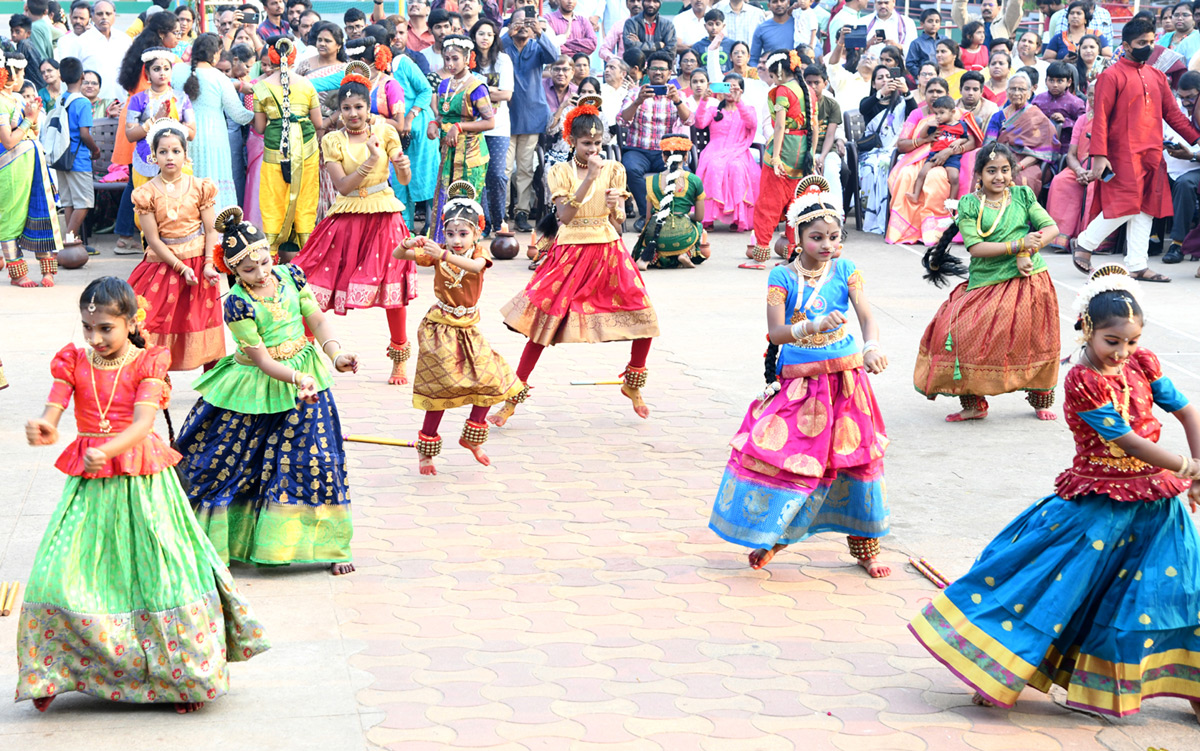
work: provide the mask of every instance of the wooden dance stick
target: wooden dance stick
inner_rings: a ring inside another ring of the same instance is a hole
[[[14,581],[10,587],[7,596],[4,601],[3,607],[0,611],[0,616],[8,616],[16,603],[17,597],[20,587],[20,581]]]
[[[3,606],[5,601],[7,597],[9,586],[8,582],[0,582],[0,615],[3,611]]]
[[[357,442],[400,447],[415,448],[417,444],[413,441],[404,441],[390,438],[356,435],[344,435],[343,440],[350,442]]]
[[[952,583],[949,579],[923,557],[918,560],[928,569],[928,570],[941,580],[948,586]]]
[[[938,578],[916,559],[911,557],[909,559],[909,563],[921,573],[926,578],[937,586],[938,589],[944,589],[946,586],[945,582]]]
[[[622,380],[604,380],[600,381],[571,381],[569,385],[576,386],[607,385],[621,385],[625,382]]]

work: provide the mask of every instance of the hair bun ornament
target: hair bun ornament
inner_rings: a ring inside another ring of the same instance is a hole
[[[353,60],[347,64],[341,83],[342,86],[348,83],[359,83],[370,89],[370,75],[371,69],[368,64],[360,60]]]
[[[590,115],[599,118],[602,99],[596,95],[585,95],[580,97],[576,105],[568,114],[564,120],[563,129],[563,137],[569,141],[575,119],[580,115]],[[596,136],[601,135],[602,131],[593,128],[591,135]]]
[[[782,62],[787,64],[790,69],[791,65],[790,52],[794,54],[794,51],[786,50],[779,50],[769,54],[766,58],[764,66],[769,72],[773,66]]]
[[[223,234],[233,231],[241,222],[243,217],[243,213],[241,208],[237,206],[231,206],[218,213],[214,222],[214,228]]]
[[[470,223],[477,224],[481,232],[485,226],[484,210],[476,200],[478,193],[472,184],[464,180],[456,180],[447,187],[447,200],[443,210],[442,226],[446,226],[449,222],[457,219],[464,218]]]
[[[794,197],[787,211],[787,222],[789,226],[795,227],[823,217],[838,223],[843,222],[843,212],[829,198],[830,185],[822,175],[809,175],[800,179],[794,191]]]
[[[447,191],[448,199],[459,198],[465,198],[472,201],[477,200],[477,192],[474,186],[469,182],[465,180],[456,180],[448,186]]]
[[[147,129],[147,135],[146,139],[150,144],[154,144],[154,140],[161,132],[170,132],[181,137],[183,141],[184,150],[187,151],[187,134],[180,122],[168,117],[162,117],[151,120]]]
[[[1092,271],[1087,282],[1077,295],[1073,306],[1077,319],[1082,319],[1086,313],[1091,300],[1100,293],[1121,291],[1128,293],[1140,306],[1140,286],[1135,278],[1130,276],[1128,270],[1121,264],[1110,262],[1102,265]]]
[[[663,137],[660,143],[660,150],[668,153],[682,152],[686,153],[691,151],[693,147],[691,140],[685,135],[674,133],[669,133]]]
[[[792,70],[795,71],[803,69],[805,63],[797,51],[793,49],[789,51],[788,55],[789,65]]]
[[[344,49],[345,53],[351,57],[357,57],[365,54],[370,46],[375,42],[364,37],[346,41]],[[362,62],[356,60],[353,62]]]
[[[284,37],[277,41],[268,51],[268,59],[274,65],[279,66],[286,56],[288,66],[294,65],[296,57],[296,48],[291,39]]]

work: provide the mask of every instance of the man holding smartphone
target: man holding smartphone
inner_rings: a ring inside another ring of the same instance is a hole
[[[514,87],[509,111],[511,132],[507,161],[507,168],[510,178],[515,168],[517,199],[513,214],[517,231],[527,232],[532,229],[527,217],[532,203],[532,183],[536,160],[536,149],[539,135],[546,130],[551,113],[547,100],[542,75],[543,67],[554,63],[560,53],[543,29],[535,13],[527,14],[524,8],[517,8],[511,17],[507,33],[501,36],[502,51],[512,59],[514,71]]]
[[[898,46],[906,56],[909,47],[917,37],[916,27],[913,20],[895,11],[895,0],[875,0],[875,14],[867,19],[868,49],[877,45]]]
[[[1090,273],[1092,252],[1113,232],[1128,222],[1126,264],[1132,278],[1148,282],[1170,282],[1170,278],[1148,268],[1148,250],[1153,218],[1169,216],[1172,210],[1166,167],[1163,158],[1163,120],[1177,132],[1184,144],[1200,142],[1200,133],[1180,109],[1163,73],[1147,63],[1157,38],[1154,24],[1144,18],[1133,18],[1122,30],[1124,56],[1096,78],[1091,148],[1093,180],[1097,180],[1095,198],[1090,209],[1091,222],[1079,236],[1072,263],[1083,273]]]
[[[646,188],[645,175],[661,172],[665,169],[660,144],[666,133],[682,132],[686,124],[692,120],[692,114],[684,102],[681,92],[668,82],[672,74],[673,52],[661,49],[647,58],[647,72],[650,83],[626,95],[619,119],[629,126],[627,138],[622,147],[622,161],[627,173],[627,184],[639,211],[639,218],[635,225],[635,231],[640,232],[646,223]]]

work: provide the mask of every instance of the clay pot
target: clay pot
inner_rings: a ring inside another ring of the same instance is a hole
[[[512,232],[497,231],[492,241],[490,248],[491,255],[496,259],[505,260],[510,260],[514,258],[518,255],[520,248],[519,244]]]
[[[61,250],[58,255],[58,263],[61,268],[72,270],[81,268],[86,265],[89,259],[85,245],[68,245]]]

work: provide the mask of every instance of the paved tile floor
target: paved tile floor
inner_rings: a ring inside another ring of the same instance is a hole
[[[1044,493],[1072,453],[1065,425],[1037,423],[1018,396],[996,399],[987,424],[949,426],[940,420],[954,405],[926,402],[912,393],[910,376],[918,337],[945,294],[921,282],[915,254],[854,233],[848,254],[863,267],[893,367],[874,381],[893,442],[887,466],[895,529],[883,556],[896,569],[891,579],[871,581],[854,565],[842,538],[826,535],[781,553],[764,572],[748,569],[743,551],[719,540],[705,526],[731,435],[754,392],[760,389],[765,273],[734,269],[745,236],[715,234],[714,260],[697,270],[646,273],[664,332],[650,353],[649,421],[638,420],[615,386],[569,386],[570,380],[612,380],[628,359],[626,344],[548,349],[533,377],[534,396],[487,445],[494,466],[480,468],[455,441],[465,410],[446,416],[438,478],[420,477],[412,450],[355,444],[348,449],[356,522],[356,574],[335,579],[319,568],[233,571],[269,630],[275,649],[233,669],[232,694],[192,716],[65,695],[43,716],[27,704],[0,704],[0,747],[33,751],[81,744],[93,749],[125,749],[147,741],[182,747],[236,749],[793,749],[1094,749],[1200,749],[1200,730],[1183,700],[1152,700],[1140,716],[1116,721],[1067,710],[1057,695],[1026,694],[1013,712],[972,707],[967,690],[917,646],[904,625],[935,589],[903,563],[911,552],[928,557],[954,577],[1012,515]],[[21,424],[45,400],[50,356],[66,341],[80,341],[74,301],[85,281],[103,273],[127,275],[133,262],[107,254],[81,271],[64,273],[56,290],[0,290],[0,353],[14,388],[0,394],[0,492],[0,578],[23,580],[64,480],[52,467],[57,451],[25,447]],[[421,421],[408,388],[387,387],[383,315],[366,310],[336,321],[345,344],[363,354],[359,376],[337,376],[335,392],[347,431],[412,439]],[[486,282],[484,332],[514,366],[524,340],[502,328],[496,309],[529,278],[523,262],[498,262]],[[1184,390],[1200,394],[1200,340],[1165,316],[1147,338]],[[1186,265],[1177,284],[1154,289],[1151,310],[1197,311],[1197,283]],[[0,619],[0,687],[15,682],[15,617]],[[1062,258],[1050,258],[1064,310],[1082,280]],[[173,414],[179,423],[194,399],[191,374],[177,375]],[[429,303],[429,276],[422,276],[410,330]],[[1166,440],[1181,441],[1181,432],[1169,425]]]

